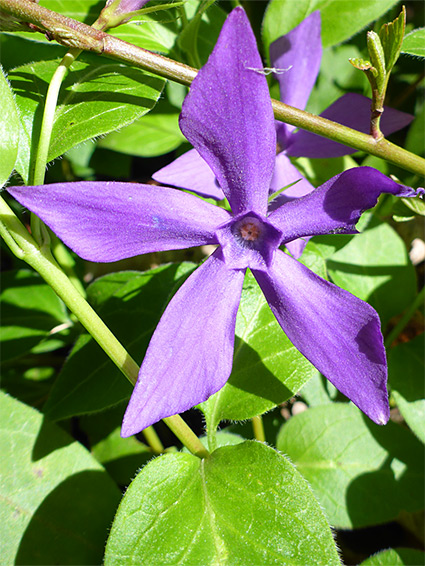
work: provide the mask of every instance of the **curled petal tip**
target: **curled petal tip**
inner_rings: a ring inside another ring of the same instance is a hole
[[[385,415],[381,415],[377,420],[376,423],[379,425],[386,425],[389,419],[389,417]]]

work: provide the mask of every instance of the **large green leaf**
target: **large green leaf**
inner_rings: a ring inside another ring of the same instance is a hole
[[[423,378],[425,374],[424,353],[424,337],[421,335],[411,341],[406,343],[401,344],[390,350],[388,356],[389,380],[391,391],[400,411],[407,423],[415,434],[425,443],[425,395]]]
[[[56,425],[50,423],[38,412],[0,392],[0,448],[2,460],[0,488],[0,518],[3,530],[2,545],[2,564],[100,564],[107,532],[120,498],[120,492],[103,468],[82,445],[75,441]]]
[[[29,351],[44,338],[48,336],[54,328],[70,322],[64,304],[38,274],[28,270],[20,270],[18,271],[10,271],[2,273],[2,290],[0,294],[0,302],[2,322],[2,331],[0,339],[3,362],[24,354]]]
[[[408,548],[397,548],[395,549],[389,549],[378,553],[368,558],[359,565],[361,566],[419,566],[425,564],[425,554],[421,551]]]
[[[291,30],[310,14],[320,9],[322,25],[322,44],[326,47],[343,42],[358,32],[374,20],[380,17],[394,5],[399,0],[353,0],[349,1],[333,0],[299,0],[295,2],[291,0],[271,0],[266,11],[263,23],[263,38],[267,51],[270,43]]]
[[[0,188],[4,185],[8,179],[14,168],[18,152],[19,139],[20,133],[20,122],[14,98],[1,66],[0,67],[0,98],[2,102],[0,117]]]
[[[193,268],[193,264],[184,263],[180,264],[165,265],[147,272],[123,272],[109,274],[95,281],[88,289],[88,297],[106,323],[137,362],[141,362],[152,333],[156,326],[170,294],[177,283]],[[45,413],[53,420],[62,419],[70,416],[98,411],[117,404],[121,401],[129,398],[132,389],[130,384],[113,363],[88,334],[83,334],[78,340],[61,371],[44,409]]]
[[[232,373],[226,385],[219,391],[199,406],[207,418],[207,427],[214,430],[221,420],[243,420],[265,412],[293,396],[317,371],[292,344],[286,336],[277,322],[252,274],[248,273],[245,279],[243,292],[237,318],[235,348]]]
[[[415,56],[425,58],[425,28],[418,28],[407,34],[404,38],[402,45],[402,53]]]
[[[409,431],[391,422],[383,427],[374,424],[353,405],[340,403],[312,408],[291,418],[281,429],[277,442],[277,448],[289,456],[299,471],[309,482],[333,526],[341,528],[362,527],[394,520],[401,510],[416,511],[423,508],[424,496],[424,478],[423,473],[424,447]]]
[[[118,27],[111,29],[108,33],[123,40],[149,50],[168,53],[175,43],[178,27],[179,16],[176,10],[168,10],[144,15]],[[44,7],[76,20],[81,21],[89,25],[96,20],[105,4],[96,0],[40,0],[39,4]],[[15,34],[35,42],[48,42],[44,34],[23,32]]]
[[[370,228],[352,238],[344,247],[334,253],[328,261],[328,269],[333,281],[338,285],[371,304],[379,313],[384,329],[391,317],[398,315],[414,300],[416,292],[416,281],[414,269],[411,263],[404,243],[395,230],[385,223],[381,223]]]
[[[206,459],[201,460],[192,455],[182,453],[165,455],[154,460],[143,469],[129,487],[118,510],[106,548],[105,566],[139,564],[169,565],[174,564],[219,564],[223,566],[232,564],[257,565],[262,564],[283,566],[313,564],[330,566],[340,564],[331,532],[323,514],[306,483],[288,460],[269,447],[251,440],[241,444],[219,448]]]
[[[128,126],[120,130],[111,133],[97,143],[99,146],[124,153],[144,157],[151,157],[160,155],[175,150],[185,139],[179,128],[179,114],[176,109],[170,105],[160,101],[154,110]]]
[[[59,96],[48,156],[48,160],[52,160],[83,141],[105,134],[129,124],[149,111],[157,101],[164,85],[164,80],[139,69],[134,68],[86,54],[72,64],[72,69],[63,82]],[[36,62],[10,70],[9,76],[21,117],[24,134],[21,136],[16,168],[25,180],[28,179],[30,159],[34,157],[42,117],[43,105],[49,83],[60,62],[56,60]]]

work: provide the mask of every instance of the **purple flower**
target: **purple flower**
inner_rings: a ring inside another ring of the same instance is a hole
[[[270,56],[272,67],[279,70],[275,75],[279,83],[281,102],[304,110],[318,75],[322,56],[320,11],[316,11],[290,32],[273,42],[270,47]],[[296,127],[275,121],[278,146],[274,172],[270,185],[271,194],[295,181],[299,181],[279,196],[273,207],[311,192],[314,188],[301,174],[286,156],[321,158],[337,157],[353,153],[357,150],[336,142],[302,130],[294,132]],[[190,190],[203,196],[211,197],[219,200],[224,197],[213,171],[194,148],[154,174],[153,178],[160,183]],[[370,129],[371,100],[364,96],[349,92],[340,98],[321,114],[321,116],[368,134]],[[412,121],[414,116],[386,107],[381,122],[382,132],[387,135],[404,127]],[[289,242],[287,248],[295,258],[301,257],[307,239]],[[260,61],[257,72],[261,72],[262,65]]]
[[[268,214],[268,194],[275,164],[276,132],[266,77],[249,69],[262,66],[255,39],[243,9],[237,7],[227,19],[211,56],[194,81],[183,105],[180,121],[182,131],[213,171],[232,208],[230,212],[176,189],[118,182],[90,182],[62,183],[36,187],[11,187],[7,189],[20,202],[41,217],[74,251],[87,260],[109,262],[143,253],[217,243],[217,250],[188,278],[169,303],[151,340],[124,418],[122,436],[129,436],[165,417],[184,411],[203,401],[223,387],[231,373],[236,317],[246,268],[251,269],[280,325],[293,343],[332,383],[375,422],[384,424],[389,418],[385,354],[378,315],[371,306],[319,277],[278,247],[295,239],[316,234],[353,233],[362,211],[373,206],[382,192],[403,196],[414,196],[414,190],[398,184],[370,167],[355,168],[338,175],[306,196],[290,201]]]

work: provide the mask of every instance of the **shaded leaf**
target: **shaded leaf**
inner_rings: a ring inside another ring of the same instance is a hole
[[[404,310],[414,300],[416,293],[416,277],[403,241],[387,223],[375,224],[370,228],[352,238],[346,245],[332,255],[328,261],[328,269],[332,279],[336,284],[371,304],[379,313],[384,330],[390,319]]]
[[[48,336],[58,325],[70,324],[65,306],[50,287],[43,280],[39,275],[29,270],[21,270],[17,271],[7,271],[2,274],[2,290],[0,294],[0,302],[2,321],[2,330],[0,341],[2,352],[2,362],[21,356],[29,351],[44,338]]]
[[[297,565],[301,564],[334,565],[340,564],[331,532],[322,512],[307,485],[289,461],[269,447],[253,441],[248,441],[241,444],[219,448],[203,461],[190,454],[171,454],[159,457],[146,466],[128,488],[116,516],[106,548],[105,566],[136,564],[219,564],[223,566],[233,564],[255,565],[262,564]]]
[[[128,485],[139,469],[151,459],[153,455],[150,449],[144,444],[138,441],[134,436],[127,438],[121,438],[120,433],[120,426],[111,432],[106,438],[98,442],[92,449],[92,454],[105,468],[114,480],[120,485],[124,486]]]
[[[425,443],[425,395],[423,378],[425,374],[424,351],[424,336],[420,335],[409,342],[397,345],[389,350],[388,358],[389,380],[392,395],[401,413],[409,426],[422,442]]]
[[[368,558],[358,566],[419,566],[425,564],[425,555],[422,551],[408,548],[397,548],[395,549],[389,549],[378,553]]]
[[[0,392],[0,448],[2,456],[0,515],[3,527],[2,560],[5,564],[70,564],[101,564],[102,551],[107,531],[120,498],[120,492],[100,464],[90,455],[86,449],[55,425],[50,423],[38,412]]]
[[[277,442],[277,448],[289,456],[299,471],[308,481],[324,509],[331,524],[340,528],[362,527],[386,522],[395,519],[401,510],[414,511],[423,509],[424,491],[423,462],[425,454],[423,446],[409,431],[391,422],[383,427],[374,424],[351,404],[336,403],[312,408],[291,418],[281,429]]]
[[[20,131],[20,122],[16,106],[13,95],[5,76],[0,65],[0,99],[2,103],[0,118],[0,152],[1,156],[0,163],[0,188],[4,185],[8,179],[14,168],[17,156],[18,150]]]
[[[188,19],[191,20],[189,26],[189,31],[181,33],[179,37],[179,44],[184,50],[193,52],[192,32],[195,36],[194,39],[199,57],[201,66],[205,64],[216,43],[218,37],[227,15],[225,11],[217,4],[213,4],[210,0],[194,0],[187,0],[185,7]],[[199,23],[194,21],[199,10],[203,10]],[[203,12],[206,3],[207,10]]]

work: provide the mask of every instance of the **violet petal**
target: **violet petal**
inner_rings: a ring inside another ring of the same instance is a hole
[[[295,28],[285,35],[279,38],[270,45],[270,57],[272,67],[282,70],[289,69],[274,75],[280,85],[280,100],[284,103],[303,110],[306,105],[319,71],[322,54],[321,35],[321,20],[319,11],[314,11]],[[287,126],[288,130],[293,130],[294,126]]]
[[[334,233],[357,233],[355,226],[364,210],[371,208],[376,205],[380,193],[389,193],[397,196],[410,197],[418,194],[415,190],[397,183],[378,171],[370,167],[358,167],[346,171],[334,177],[304,197],[290,201],[274,211],[269,215],[269,219],[283,234],[283,243],[305,236]]]
[[[180,127],[185,136],[211,167],[235,214],[250,210],[265,215],[267,208],[267,197],[274,166],[276,147],[276,136],[271,101],[266,78],[261,72],[263,66],[249,21],[242,8],[235,8],[226,19],[216,45],[206,64],[198,73],[183,104],[180,120]]]
[[[209,166],[196,150],[192,149],[185,153],[163,168],[159,170],[152,175],[153,179],[164,185],[169,185],[182,188],[197,193],[204,197],[213,198],[217,200],[224,200],[224,194],[217,182],[214,174]]]
[[[125,414],[121,434],[126,437],[136,433],[163,418],[182,412],[207,399],[225,384],[231,372],[233,357],[236,318],[245,271],[228,269],[219,249],[189,277],[169,303],[152,337],[131,398]]]
[[[367,134],[370,134],[371,100],[364,96],[354,93],[346,93],[326,109],[320,116],[336,122]],[[291,136],[287,143],[287,154],[292,156],[316,158],[324,158],[337,157],[354,153],[355,149],[304,130],[300,130]],[[380,124],[382,132],[386,136],[405,127],[413,120],[414,116],[389,107],[385,105]]]
[[[84,259],[97,262],[109,262],[149,252],[184,248],[211,243],[216,243],[215,228],[231,218],[229,213],[194,196],[175,189],[147,185],[116,182],[75,182],[26,187],[8,187],[8,191],[19,202],[37,215],[73,250]]]
[[[314,186],[306,180],[283,152],[276,156],[276,163],[271,185],[271,191],[274,192],[285,186],[297,181],[293,186],[287,189],[270,202],[269,207],[269,213],[278,208],[283,204],[312,192],[314,190]],[[298,259],[302,254],[309,238],[305,237],[286,243],[286,247],[294,258]]]
[[[347,292],[319,277],[300,263],[279,250],[268,273],[253,271],[254,275],[263,291],[272,310],[282,328],[296,348],[333,384],[377,424],[385,424],[389,418],[388,396],[386,387],[387,377],[387,368],[379,317],[371,306]]]
[[[282,192],[275,200],[272,200],[269,206],[269,211],[277,208],[276,201],[278,201],[279,205],[299,197],[306,195],[314,190],[314,186],[306,179],[303,176],[284,153],[281,153],[276,156],[275,163],[275,167],[270,187],[270,193],[273,193],[292,183],[296,182],[296,184]]]

